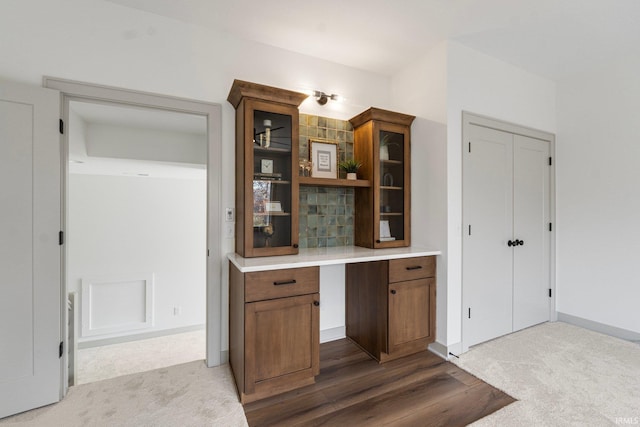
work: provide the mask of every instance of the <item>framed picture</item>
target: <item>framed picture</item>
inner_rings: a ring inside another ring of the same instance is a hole
[[[312,164],[311,176],[318,178],[331,178],[336,179],[338,176],[338,167],[337,163],[338,155],[338,141],[311,139],[309,141],[309,146],[310,160]]]
[[[271,202],[266,202],[265,209],[266,212],[282,212],[281,202],[277,201],[273,201]]]

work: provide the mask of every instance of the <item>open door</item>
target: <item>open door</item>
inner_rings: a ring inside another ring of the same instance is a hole
[[[61,278],[61,248],[58,235],[61,225],[60,193],[61,185],[60,138],[57,131],[60,105],[59,91],[0,81],[0,404],[0,418],[59,401],[61,397]]]

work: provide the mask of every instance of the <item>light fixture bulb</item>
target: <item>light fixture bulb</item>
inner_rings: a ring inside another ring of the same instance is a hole
[[[341,97],[337,94],[333,94],[329,95],[323,92],[319,91],[315,91],[314,90],[313,95],[316,99],[319,105],[325,105],[328,101],[330,99],[334,101],[340,101]]]

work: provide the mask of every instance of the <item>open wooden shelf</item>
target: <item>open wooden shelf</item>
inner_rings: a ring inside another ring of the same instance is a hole
[[[371,185],[370,180],[357,180],[337,179],[325,178],[303,177],[299,177],[298,181],[300,185],[326,186],[333,187],[370,187]]]

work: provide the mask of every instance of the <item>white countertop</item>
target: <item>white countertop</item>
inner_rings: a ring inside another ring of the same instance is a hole
[[[341,247],[300,249],[298,255],[290,255],[266,257],[245,258],[235,253],[227,254],[228,259],[242,272],[250,272],[314,266],[330,265],[405,258],[440,255],[441,251],[420,247],[407,247],[384,249],[371,249],[354,246],[345,246]]]

